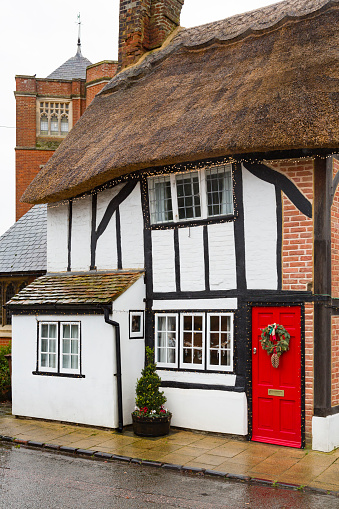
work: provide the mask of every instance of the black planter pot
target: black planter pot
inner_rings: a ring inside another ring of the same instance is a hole
[[[169,433],[171,416],[161,417],[155,419],[144,417],[140,418],[132,414],[133,426],[133,430],[136,435],[141,436],[145,436],[154,437],[166,435]]]

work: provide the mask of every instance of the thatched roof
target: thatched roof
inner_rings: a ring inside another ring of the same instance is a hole
[[[117,177],[139,169],[221,156],[276,150],[331,148],[339,148],[339,124],[338,120],[339,100],[339,0],[286,0],[280,3],[221,21],[190,29],[179,29],[172,39],[159,50],[150,53],[138,64],[119,73],[94,100],[67,137],[24,194],[23,201],[34,203],[51,202],[72,197]]]

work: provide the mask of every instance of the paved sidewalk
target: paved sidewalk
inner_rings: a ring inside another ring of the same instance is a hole
[[[226,473],[231,477],[239,476],[244,480],[264,480],[302,487],[306,486],[333,492],[339,493],[339,448],[330,453],[315,452],[307,448],[303,450],[234,439],[233,437],[174,429],[166,437],[150,438],[137,437],[129,427],[121,434],[115,431],[102,430],[95,428],[31,419],[18,419],[12,416],[9,407],[2,404],[0,408],[0,438],[4,441],[11,441],[9,436],[18,444],[25,444],[31,440],[35,446],[43,446],[49,449],[60,449],[65,452],[81,454],[90,456],[98,452],[97,457],[109,458],[111,454],[123,456],[125,460],[133,458],[166,464],[178,465],[186,470],[198,471],[202,469],[210,474],[219,472]]]

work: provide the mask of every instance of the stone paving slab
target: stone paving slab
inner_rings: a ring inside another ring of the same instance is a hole
[[[168,437],[142,438],[135,435],[129,426],[122,433],[112,430],[25,418],[16,418],[10,414],[10,408],[6,410],[0,404],[0,439],[8,441],[12,439],[18,444],[26,444],[28,440],[34,442],[34,446],[45,444],[49,448],[74,453],[79,450],[78,454],[86,455],[91,458],[97,452],[105,453],[95,458],[107,459],[113,455],[124,457],[127,462],[135,458],[139,461],[157,462],[167,468],[175,468],[202,474],[205,470],[207,475],[220,475],[255,482],[264,482],[288,484],[295,488],[308,486],[312,489],[321,489],[335,493],[339,498],[339,448],[329,453],[313,451],[308,448],[303,450],[273,445],[250,442],[232,437],[172,428]]]

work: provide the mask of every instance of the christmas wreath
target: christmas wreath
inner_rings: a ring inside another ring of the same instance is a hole
[[[268,355],[271,355],[272,366],[276,368],[279,366],[279,357],[285,352],[289,349],[290,335],[287,331],[282,325],[274,323],[269,325],[263,329],[260,342],[263,349],[267,351]]]

